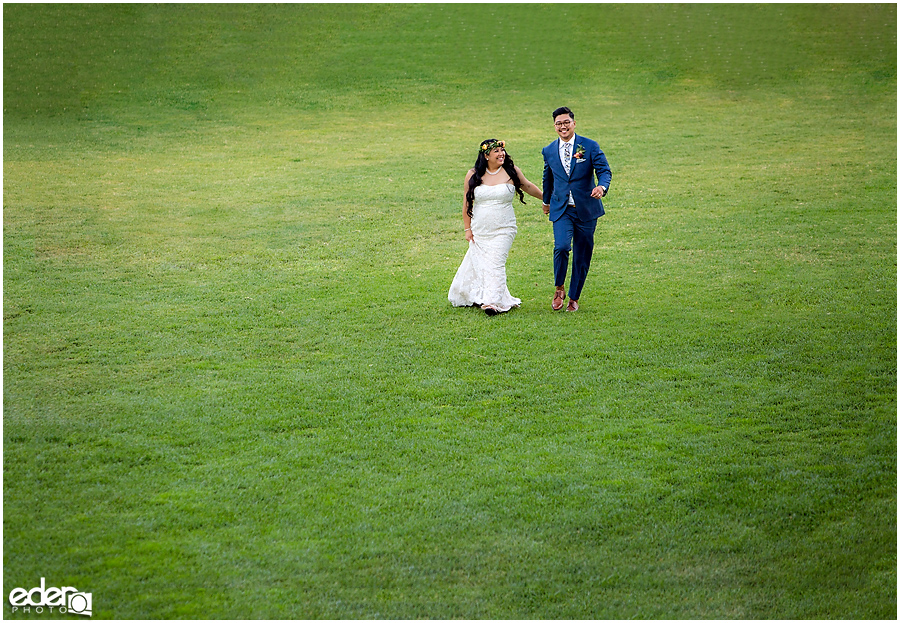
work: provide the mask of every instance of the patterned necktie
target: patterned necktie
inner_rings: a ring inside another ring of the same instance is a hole
[[[570,174],[571,154],[571,145],[568,143],[564,143],[564,166],[567,174]]]

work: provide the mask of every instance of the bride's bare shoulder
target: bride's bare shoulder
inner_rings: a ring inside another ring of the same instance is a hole
[[[465,191],[468,192],[469,188],[470,182],[475,173],[475,168],[471,168],[467,173],[465,177],[463,186]]]

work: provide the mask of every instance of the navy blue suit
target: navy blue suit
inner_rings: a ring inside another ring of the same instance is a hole
[[[570,169],[567,174],[559,153],[559,138],[542,150],[544,161],[543,186],[543,202],[550,206],[549,219],[554,225],[554,262],[555,284],[559,287],[564,285],[568,266],[569,252],[573,251],[572,264],[572,277],[568,294],[571,300],[578,300],[590,265],[593,248],[593,237],[597,219],[604,214],[602,200],[590,196],[595,186],[602,186],[609,190],[612,174],[606,158],[596,142],[576,134]],[[569,205],[570,192],[574,201],[574,206]],[[583,152],[582,158],[576,157]]]

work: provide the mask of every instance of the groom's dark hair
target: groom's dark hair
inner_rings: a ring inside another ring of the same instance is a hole
[[[574,122],[574,113],[567,107],[561,107],[553,111],[553,116],[554,121],[558,115],[568,114]]]

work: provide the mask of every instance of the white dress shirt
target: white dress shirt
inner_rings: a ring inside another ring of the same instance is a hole
[[[574,160],[575,146],[575,136],[574,133],[570,140],[565,142],[558,138],[558,147],[560,160],[565,167],[565,150],[564,146],[567,142],[570,146],[570,157]],[[574,200],[570,191],[568,202],[569,205],[574,205]],[[570,167],[573,165],[570,161]]]

